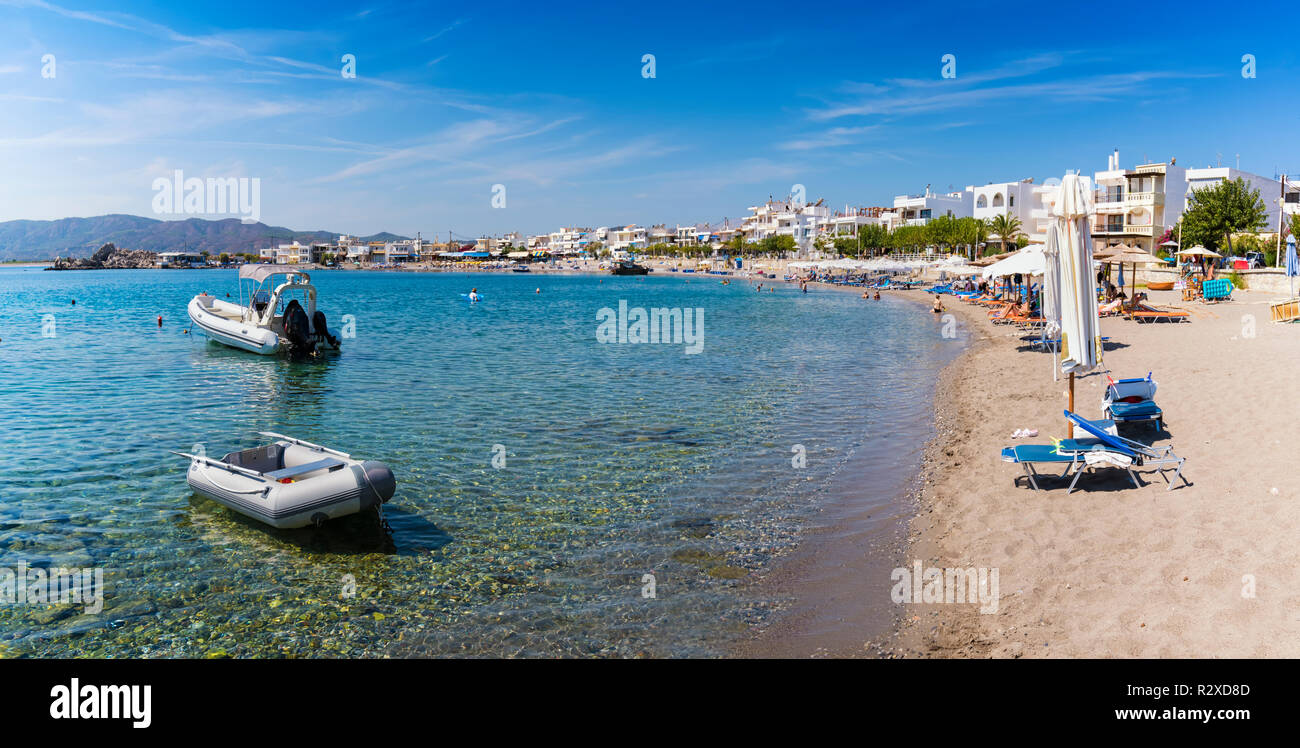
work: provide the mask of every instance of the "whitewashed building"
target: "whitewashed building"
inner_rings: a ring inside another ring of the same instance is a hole
[[[974,195],[970,190],[942,194],[934,193],[927,187],[926,192],[920,195],[900,195],[895,197],[893,207],[896,214],[894,221],[895,225],[923,225],[933,218],[945,215],[957,218],[973,216]]]
[[[1094,174],[1094,198],[1095,212],[1092,223],[1092,235],[1095,247],[1101,248],[1122,243],[1153,252],[1161,236],[1176,224],[1183,212],[1189,187],[1185,169],[1172,162],[1143,164],[1130,169],[1121,168],[1119,153],[1117,149],[1108,159],[1108,169]]]
[[[1228,167],[1207,167],[1186,169],[1186,178],[1188,189],[1184,199],[1190,198],[1191,193],[1197,190],[1213,186],[1222,182],[1242,178],[1250,188],[1257,189],[1268,213],[1266,232],[1276,232],[1280,216],[1286,217],[1300,212],[1300,185],[1287,180],[1285,184],[1281,181]]]
[[[787,235],[792,237],[800,251],[809,251],[823,227],[829,224],[830,210],[821,202],[802,204],[788,200],[770,200],[763,204],[749,207],[750,215],[743,218],[742,227],[747,241],[759,241],[774,236]]]

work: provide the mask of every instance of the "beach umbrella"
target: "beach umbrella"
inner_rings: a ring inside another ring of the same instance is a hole
[[[1060,329],[1060,274],[1059,261],[1061,237],[1054,223],[1048,227],[1046,242],[1043,249],[1045,265],[1042,293],[1042,316],[1044,320],[1043,338],[1054,337]]]
[[[1129,247],[1117,252],[1106,259],[1108,263],[1120,265],[1120,283],[1121,289],[1123,284],[1123,264],[1132,264],[1132,289],[1130,295],[1130,304],[1135,293],[1136,281],[1136,264],[1146,264],[1163,262],[1159,258],[1139,248]],[[1119,245],[1124,248],[1127,245]]]
[[[1181,256],[1198,258],[1202,266],[1201,268],[1203,275],[1205,272],[1205,262],[1210,259],[1221,258],[1221,254],[1207,249],[1199,244],[1189,249],[1180,251],[1174,254]]]
[[[1041,275],[1045,272],[1046,261],[1042,245],[1031,245],[1006,257],[984,268],[982,272],[983,277],[987,279],[1012,275]]]
[[[1089,217],[1093,210],[1093,194],[1086,181],[1074,174],[1066,174],[1061,183],[1059,197],[1052,209],[1056,240],[1056,256],[1060,290],[1061,346],[1059,357],[1060,371],[1069,375],[1069,406],[1074,411],[1074,382],[1076,373],[1086,373],[1097,367],[1101,359],[1101,349],[1092,254],[1092,242],[1088,224]],[[1068,431],[1073,437],[1073,423]]]

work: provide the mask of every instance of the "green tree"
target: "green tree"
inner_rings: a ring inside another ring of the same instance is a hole
[[[1014,241],[1021,228],[1021,221],[1008,212],[996,216],[991,219],[989,226],[989,234],[998,235],[1001,245],[1001,251],[1005,253],[1008,241]]]
[[[1267,219],[1266,209],[1258,189],[1252,189],[1242,177],[1234,180],[1226,180],[1212,187],[1195,190],[1191,193],[1188,209],[1182,218],[1184,243],[1192,245],[1199,244],[1216,251],[1221,246],[1226,246],[1227,254],[1233,254],[1231,234],[1241,232],[1255,232],[1265,227]]]

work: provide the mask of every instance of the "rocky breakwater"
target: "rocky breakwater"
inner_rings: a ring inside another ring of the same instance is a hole
[[[131,250],[119,249],[112,243],[107,243],[102,246],[89,258],[56,258],[53,265],[46,269],[53,270],[132,269],[151,268],[156,266],[157,258],[156,253],[143,250]]]

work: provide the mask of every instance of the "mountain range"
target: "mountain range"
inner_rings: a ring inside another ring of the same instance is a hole
[[[124,214],[51,220],[14,220],[0,223],[0,260],[35,261],[64,257],[87,257],[108,241],[120,248],[134,250],[208,252],[212,254],[257,252],[260,247],[297,240],[301,243],[336,240],[340,233],[325,231],[299,231],[258,223],[245,224],[236,218],[209,220],[194,218],[184,220],[166,221]],[[367,241],[390,241],[407,238],[386,232],[358,238]]]

